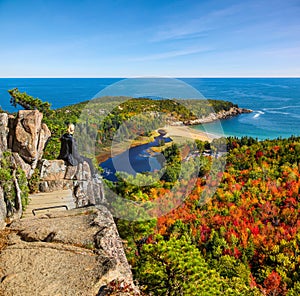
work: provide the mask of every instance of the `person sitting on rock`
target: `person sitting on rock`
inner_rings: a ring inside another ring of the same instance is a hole
[[[78,153],[77,145],[74,137],[73,136],[75,129],[75,128],[74,124],[69,124],[67,129],[67,133],[66,133],[60,138],[61,144],[60,155],[59,153],[58,159],[60,159],[64,160],[66,164],[71,166],[75,166],[86,161],[89,165],[92,176],[93,177],[97,177],[97,175],[93,164],[91,159],[83,156]]]

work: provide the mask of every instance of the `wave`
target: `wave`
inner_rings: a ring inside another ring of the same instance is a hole
[[[266,111],[275,110],[279,110],[293,108],[300,108],[300,105],[290,105],[292,106],[287,106],[272,108],[265,108],[262,110]]]
[[[260,85],[269,87],[276,88],[276,87],[279,88],[285,89],[289,89],[290,87],[286,85],[275,84],[263,83],[257,83]]]
[[[265,112],[261,111],[256,111],[255,110],[256,114],[254,114],[253,118],[257,118],[261,115],[265,114]]]
[[[298,114],[289,114],[291,118],[293,118],[300,119],[300,115]]]
[[[275,114],[290,115],[292,114],[288,112],[273,111],[268,111],[268,113]]]

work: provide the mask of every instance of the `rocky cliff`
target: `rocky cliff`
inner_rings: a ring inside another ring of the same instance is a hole
[[[119,291],[116,295],[136,295],[140,293],[133,284],[132,275],[124,253],[123,246],[112,216],[105,206],[105,199],[101,179],[92,178],[87,162],[76,166],[66,166],[62,160],[42,160],[43,150],[51,134],[48,128],[42,121],[42,114],[34,109],[30,111],[19,111],[16,117],[0,112],[0,229],[5,227],[5,233],[9,232],[7,244],[0,254],[0,295],[112,295],[114,289]],[[31,218],[21,218],[23,209],[22,204],[27,195],[27,182],[35,176],[36,186],[40,192],[61,192],[61,190],[71,190],[76,209],[52,212]]]
[[[74,200],[77,207],[98,204],[105,202],[102,183],[100,179],[93,179],[88,164],[85,162],[76,166],[66,166],[62,160],[48,160],[42,159],[43,150],[51,133],[48,128],[42,121],[43,114],[36,110],[23,110],[18,112],[17,117],[3,113],[0,114],[0,161],[5,158],[6,168],[5,174],[17,175],[16,172],[19,168],[24,172],[27,180],[31,179],[34,173],[37,174],[35,182],[38,190],[42,192],[54,191],[64,189],[72,189]],[[16,176],[10,187],[11,194],[7,190],[3,190],[6,180],[0,180],[0,228],[5,226],[5,222],[6,218],[14,219],[22,216],[22,203],[20,179]],[[2,171],[4,171],[3,164]]]
[[[7,217],[13,219],[22,217],[22,204],[27,193],[23,191],[27,188],[26,183],[32,176],[43,154],[43,150],[47,141],[51,134],[47,126],[42,123],[42,114],[36,110],[23,110],[18,112],[17,116],[9,115],[5,113],[0,113],[0,168],[1,172],[0,189],[0,226],[4,228]]]

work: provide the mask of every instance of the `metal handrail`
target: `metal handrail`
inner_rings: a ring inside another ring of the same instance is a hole
[[[61,205],[57,206],[46,207],[34,209],[33,208],[32,212],[35,217],[35,211],[37,211],[51,209],[63,207],[66,208],[67,211],[68,209],[67,205]]]

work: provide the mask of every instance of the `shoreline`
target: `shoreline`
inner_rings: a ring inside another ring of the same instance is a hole
[[[217,135],[208,133],[195,129],[194,129],[189,126],[185,125],[179,126],[172,125],[161,128],[166,131],[166,137],[175,138],[180,138],[184,140],[186,140],[190,139],[194,140],[198,139],[198,140],[211,142],[214,139],[220,137]]]
[[[228,110],[227,111],[223,110],[216,113],[211,113],[208,115],[204,117],[195,119],[196,120],[190,120],[182,123],[185,125],[197,125],[205,123],[210,123],[219,120],[223,120],[231,118],[242,114],[251,113],[253,112],[253,110],[242,108],[237,107],[233,107]]]
[[[133,142],[127,141],[118,145],[114,145],[113,152],[114,156],[120,154],[129,148],[130,148],[146,144],[154,140],[154,136],[155,137],[159,135],[158,130],[163,130],[167,133],[163,137],[168,137],[172,139],[172,142],[183,142],[189,140],[194,140],[198,139],[198,140],[211,142],[214,138],[219,138],[219,136],[194,129],[190,127],[185,125],[179,126],[173,126],[171,125],[169,126],[162,127],[154,131],[154,135],[150,137],[142,137],[141,139],[132,141]],[[110,147],[107,147],[99,154],[95,157],[98,164],[100,164],[105,161],[112,157]]]
[[[140,139],[135,139],[131,141],[127,140],[118,144],[114,144],[113,147],[113,156],[111,149],[112,145],[105,147],[101,153],[95,156],[96,159],[98,164],[102,163],[110,158],[122,153],[123,152],[130,148],[146,144],[154,140],[154,137],[158,136],[160,134],[155,131],[153,131],[153,135],[149,137],[145,137],[145,136],[138,138]]]
[[[166,131],[166,137],[171,137],[169,138],[176,137],[187,138],[195,140],[198,139],[198,140],[211,142],[214,139],[219,138],[222,136],[217,134],[209,133],[190,127],[193,126],[200,125],[202,124],[214,122],[218,120],[224,120],[243,114],[248,113],[252,113],[253,110],[242,108],[237,107],[233,107],[226,111],[222,110],[217,113],[211,113],[205,117],[187,121],[185,122],[176,122],[176,123],[159,129],[163,130]]]
[[[244,113],[250,113],[254,111],[248,109],[236,107],[233,107],[226,111],[222,110],[217,113],[212,113],[205,117],[187,121],[185,122],[177,122],[164,127],[159,128],[153,132],[153,135],[149,137],[141,137],[140,139],[136,139],[132,141],[127,141],[118,144],[114,146],[113,152],[114,156],[123,152],[129,148],[134,147],[141,145],[146,144],[154,140],[154,138],[160,134],[158,131],[163,130],[166,132],[165,137],[169,137],[175,142],[183,142],[187,140],[198,140],[211,142],[213,139],[220,138],[220,135],[209,133],[199,130],[192,128],[191,126],[201,125],[200,124],[213,122],[218,120],[222,120],[237,116]],[[99,164],[107,160],[112,157],[111,152],[111,146],[102,149],[104,150],[96,156],[97,163]]]

